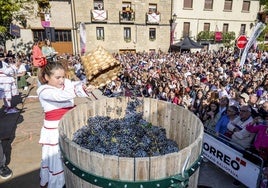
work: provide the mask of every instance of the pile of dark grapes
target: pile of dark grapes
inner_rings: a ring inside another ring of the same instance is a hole
[[[129,101],[127,105],[125,117],[119,119],[113,119],[107,116],[96,116],[88,118],[88,125],[86,125],[81,128],[74,133],[73,141],[82,147],[99,153],[110,155],[114,155],[122,157],[147,157],[164,155],[169,153],[178,152],[179,150],[177,143],[167,138],[165,129],[157,126],[154,126],[150,123],[146,121],[142,118],[143,113],[137,113],[136,108],[143,102],[136,98],[136,99]]]

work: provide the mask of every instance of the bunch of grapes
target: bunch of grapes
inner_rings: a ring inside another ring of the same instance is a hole
[[[147,157],[164,155],[169,153],[178,152],[179,150],[178,146],[176,142],[167,138],[165,129],[157,126],[153,125],[142,118],[143,113],[137,113],[136,108],[143,102],[137,98],[128,102],[126,110],[125,117],[121,118],[113,119],[107,116],[96,116],[88,118],[88,125],[84,126],[75,132],[73,136],[73,141],[82,147],[96,152],[108,155],[115,155],[121,157]]]

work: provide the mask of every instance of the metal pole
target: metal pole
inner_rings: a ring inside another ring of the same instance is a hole
[[[17,59],[17,36],[15,36],[15,59]]]
[[[75,4],[74,0],[71,0],[71,8],[72,24],[72,29],[73,43],[73,47],[74,53],[75,55],[79,54],[78,50],[78,46],[77,31],[76,17]]]

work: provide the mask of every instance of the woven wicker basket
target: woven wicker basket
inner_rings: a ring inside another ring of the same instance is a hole
[[[81,58],[87,78],[90,84],[95,86],[96,87],[100,87],[104,86],[117,78],[121,71],[121,67],[120,62],[115,59],[111,54],[106,51],[103,47],[99,46],[94,51],[87,54]]]

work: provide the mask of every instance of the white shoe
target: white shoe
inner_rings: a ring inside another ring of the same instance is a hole
[[[9,108],[11,109],[8,109],[6,113],[9,114],[18,113],[20,111],[14,108]]]
[[[28,86],[25,86],[24,89],[25,91],[28,90]]]

